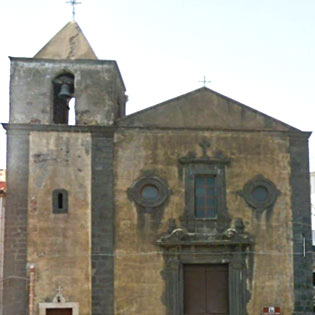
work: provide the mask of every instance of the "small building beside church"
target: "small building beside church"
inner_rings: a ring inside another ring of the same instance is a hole
[[[3,315],[190,315],[194,314],[255,315],[270,312],[285,314],[313,314],[312,257],[308,147],[309,133],[297,129],[205,87],[196,90],[130,115],[125,115],[126,103],[125,86],[116,61],[98,59],[76,22],[70,22],[32,58],[11,58],[10,119],[8,124],[3,124],[8,136],[8,164],[4,247],[3,294]],[[68,125],[70,99],[74,99],[75,125]]]
[[[0,169],[0,315],[3,315],[2,311],[2,307],[3,301],[2,302],[3,290],[3,270],[4,250],[4,227],[5,209],[5,205],[6,185],[6,170],[4,169]]]

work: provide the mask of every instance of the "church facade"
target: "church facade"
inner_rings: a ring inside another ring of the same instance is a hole
[[[3,315],[107,315],[120,314],[155,315],[228,314],[232,315],[281,314],[313,314],[312,260],[308,152],[308,139],[311,133],[301,131],[207,88],[199,89],[131,115],[125,116],[126,98],[124,85],[116,61],[98,60],[77,24],[71,21],[33,58],[11,58],[10,122],[3,125],[8,134],[8,162],[4,250]],[[75,125],[68,125],[70,98],[75,99]]]

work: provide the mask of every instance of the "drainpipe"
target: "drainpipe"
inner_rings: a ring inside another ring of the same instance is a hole
[[[29,267],[29,277],[30,281],[29,290],[29,315],[34,315],[34,298],[35,280],[35,265],[31,264]]]

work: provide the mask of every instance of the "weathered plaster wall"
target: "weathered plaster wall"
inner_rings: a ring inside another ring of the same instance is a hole
[[[276,305],[281,307],[283,314],[292,314],[294,299],[293,286],[292,229],[290,178],[290,158],[288,150],[288,139],[284,134],[263,132],[234,132],[178,130],[169,131],[125,129],[115,135],[115,162],[114,166],[115,184],[116,228],[115,287],[115,307],[117,314],[167,314],[162,299],[165,288],[165,283],[160,273],[164,266],[161,248],[155,245],[155,241],[162,232],[166,232],[168,219],[172,217],[178,219],[183,213],[185,204],[184,192],[185,186],[184,179],[178,170],[178,159],[193,150],[200,157],[202,148],[198,145],[205,137],[212,143],[208,153],[212,157],[218,150],[231,159],[231,165],[226,168],[227,204],[230,216],[242,218],[246,227],[246,231],[253,235],[255,245],[253,259],[248,259],[247,266],[250,276],[247,281],[247,287],[251,295],[247,307],[248,314],[259,314],[263,306]],[[166,180],[172,193],[165,208],[161,221],[154,230],[151,226],[151,215],[147,214],[143,225],[139,224],[139,216],[134,203],[128,199],[126,191],[147,170]],[[271,180],[281,192],[270,216],[263,215],[258,218],[238,193],[247,181],[260,174]]]
[[[57,292],[57,287],[61,285],[63,294],[67,302],[78,302],[80,306],[80,315],[91,315],[91,268],[90,264],[91,244],[91,233],[90,229],[91,219],[91,187],[91,154],[90,150],[91,138],[88,133],[44,132],[30,132],[30,139],[28,221],[28,245],[27,262],[36,264],[35,305],[44,302],[51,302]],[[68,193],[68,214],[53,214],[51,197],[53,189],[66,189]]]

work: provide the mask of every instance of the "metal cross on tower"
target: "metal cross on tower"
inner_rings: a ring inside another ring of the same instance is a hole
[[[205,75],[202,81],[197,81],[203,83],[205,88],[206,84],[211,82],[212,81],[208,81],[207,82],[206,77]]]
[[[75,20],[75,6],[79,4],[81,4],[81,2],[77,2],[77,0],[72,0],[65,2],[68,3],[72,5],[72,16],[74,22]]]

